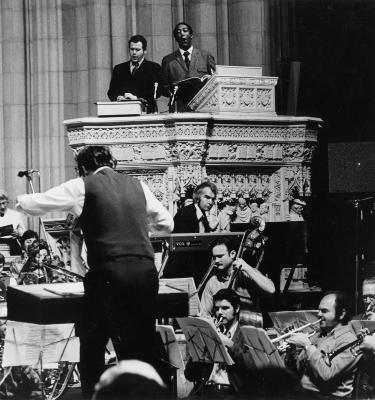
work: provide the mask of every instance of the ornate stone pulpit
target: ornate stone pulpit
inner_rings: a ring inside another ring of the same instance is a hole
[[[313,152],[317,144],[317,133],[321,120],[316,118],[284,116],[275,114],[275,86],[278,78],[262,76],[260,68],[217,66],[217,70],[191,102],[190,106],[196,112],[163,114],[144,114],[139,116],[93,117],[78,118],[64,121],[67,131],[71,148],[75,151],[86,145],[108,145],[118,161],[118,170],[132,174],[146,182],[156,196],[174,214],[177,209],[177,202],[185,197],[187,191],[204,180],[214,181],[218,188],[218,202],[239,197],[264,203],[263,216],[268,221],[289,221],[289,199],[296,194],[306,197],[311,196],[311,163]]]

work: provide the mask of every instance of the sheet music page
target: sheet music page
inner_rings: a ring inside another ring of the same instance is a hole
[[[200,309],[200,302],[195,283],[193,277],[187,277],[185,278],[178,278],[160,279],[159,282],[161,286],[165,286],[171,288],[181,291],[187,292],[189,295],[189,316],[195,316],[199,315]]]
[[[172,326],[166,325],[157,325],[156,330],[160,335],[162,339],[164,346],[169,357],[169,362],[176,368],[184,370],[184,364],[183,360],[177,341],[177,339]]]
[[[369,333],[375,332],[375,321],[367,320],[352,320],[348,323],[350,323],[356,335],[357,335],[362,332],[360,331],[365,328],[366,328],[371,332]]]
[[[177,318],[177,322],[178,322],[185,335],[187,345],[193,361],[224,363],[228,365],[233,365],[234,363],[227,350],[220,338],[213,322],[211,319],[200,317],[189,317],[185,318]]]
[[[44,364],[62,361],[79,362],[79,338],[75,337],[74,324],[61,324],[41,325],[22,322],[10,321],[8,319],[6,331],[2,364],[3,367],[24,365],[39,366],[40,358],[42,355],[42,363]]]

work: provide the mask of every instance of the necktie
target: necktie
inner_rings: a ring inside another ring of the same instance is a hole
[[[208,220],[206,215],[203,212],[203,216],[202,214],[201,220],[203,224],[206,234],[207,233],[211,232],[211,228],[210,228]]]
[[[188,51],[187,51],[185,52],[184,53],[184,58],[187,69],[189,69],[190,63],[189,55],[190,55]]]
[[[139,68],[139,63],[137,62],[133,62],[135,63],[132,63],[133,69],[132,68],[132,73],[133,75],[138,68]]]

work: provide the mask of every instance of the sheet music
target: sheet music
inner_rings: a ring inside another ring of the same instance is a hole
[[[3,367],[24,365],[39,366],[41,356],[43,364],[52,363],[62,361],[79,362],[79,338],[75,337],[74,324],[61,324],[41,325],[22,322],[10,321],[8,319],[7,323],[2,364]]]
[[[186,318],[177,318],[177,322],[178,322],[185,335],[186,341],[192,360],[196,362],[221,363],[229,365],[233,365],[234,363],[227,350],[220,338],[213,322],[211,319],[200,317],[188,317]]]
[[[184,365],[182,356],[178,345],[177,340],[173,327],[169,325],[157,325],[156,330],[160,335],[169,358],[169,363],[171,363],[175,368],[184,370]]]
[[[199,297],[197,292],[195,283],[193,277],[185,277],[183,278],[178,278],[160,279],[159,282],[160,286],[164,286],[188,293],[189,295],[189,316],[195,316],[199,315],[200,309],[201,310]]]

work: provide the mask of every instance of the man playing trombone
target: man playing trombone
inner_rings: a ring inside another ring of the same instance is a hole
[[[215,270],[214,274],[208,280],[204,288],[201,299],[201,309],[203,315],[212,315],[214,308],[213,297],[220,289],[232,287],[241,298],[241,300],[246,300],[246,305],[254,308],[254,293],[258,291],[265,293],[272,294],[275,292],[275,287],[272,281],[260,271],[248,264],[241,258],[236,259],[236,250],[232,241],[229,237],[219,237],[211,243],[212,258],[213,266]]]
[[[348,302],[343,292],[330,292],[323,297],[319,305],[320,332],[310,340],[306,334],[300,332],[292,334],[287,340],[288,343],[295,346],[301,350],[297,361],[302,373],[301,384],[307,391],[318,392],[325,395],[331,395],[339,397],[346,397],[350,396],[353,390],[353,386],[354,378],[357,367],[358,358],[353,357],[349,347],[341,352],[335,352],[339,349],[356,340],[356,336],[348,324],[349,319],[348,306]],[[336,354],[332,359],[331,355],[334,353]]]

